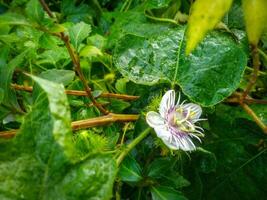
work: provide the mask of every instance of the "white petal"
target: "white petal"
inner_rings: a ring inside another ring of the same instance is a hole
[[[165,138],[162,139],[162,140],[165,144],[167,146],[171,149],[173,150],[177,150],[180,149],[184,151],[192,151],[196,149],[196,148],[192,141],[190,137],[187,136],[183,137],[176,136],[172,136],[171,139],[172,140],[169,140]]]
[[[153,111],[149,111],[146,116],[146,120],[150,127],[151,126],[153,128],[155,128],[159,126],[164,126],[164,120],[158,113]]]
[[[183,145],[181,145],[181,149],[185,151],[192,151],[196,149],[196,148],[191,139],[192,138],[190,138],[187,136],[183,137],[180,139],[182,141]]]
[[[199,119],[202,113],[202,110],[200,106],[196,104],[192,103],[187,103],[189,104],[185,104],[181,107],[184,109],[189,110],[190,108],[190,113],[194,113],[193,114],[191,117],[190,115],[190,120],[191,118],[194,123],[197,119]]]
[[[162,140],[166,146],[173,150],[177,150],[180,149],[180,145],[179,141],[176,140],[178,139],[172,136],[171,137],[169,140],[163,139]]]
[[[155,128],[154,127],[155,133],[156,131],[157,136],[163,140],[169,140],[172,135],[171,134],[168,130],[169,129],[165,126],[159,126]]]
[[[174,90],[170,90],[166,92],[162,98],[159,109],[159,112],[163,118],[165,118],[169,109],[174,107],[175,103],[175,92]]]

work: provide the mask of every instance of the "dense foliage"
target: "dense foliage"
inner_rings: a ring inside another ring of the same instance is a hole
[[[7,200],[64,199],[68,200],[85,199],[140,199],[167,200],[190,199],[266,199],[267,186],[267,124],[267,2],[263,0],[95,0],[88,1],[75,0],[1,0],[0,5],[0,190],[0,199]],[[181,101],[194,102],[202,107],[202,118],[208,119],[198,123],[204,130],[205,137],[201,138],[202,143],[192,140],[197,147],[195,151],[172,150],[168,148],[146,122],[146,114],[150,111],[157,112],[163,95],[170,88],[181,94]]]

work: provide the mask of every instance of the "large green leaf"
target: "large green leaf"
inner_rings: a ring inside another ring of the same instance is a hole
[[[34,104],[30,113],[25,117],[24,122],[12,145],[10,144],[3,153],[4,156],[0,158],[0,187],[1,199],[60,199],[68,199],[72,200],[77,199],[108,199],[111,197],[112,187],[116,172],[116,165],[111,156],[98,154],[81,161],[76,151],[73,141],[70,123],[71,123],[69,108],[63,85],[55,83],[33,76],[32,78],[38,83],[38,87],[34,87]]]
[[[131,11],[127,11],[129,12],[119,13],[121,12],[104,13],[104,18],[111,23],[115,18],[115,21],[110,28],[109,32],[110,32],[107,43],[109,48],[113,48],[119,39],[120,38],[126,34],[131,34],[139,36],[144,36],[148,37],[167,29],[167,26],[165,26],[157,24],[152,24],[147,22],[146,17],[143,13]],[[128,22],[130,21],[131,23]]]
[[[123,75],[129,79],[139,84],[153,85],[162,81],[174,84],[179,84],[185,94],[194,101],[206,106],[210,106],[218,103],[231,94],[239,86],[246,64],[247,59],[244,52],[231,36],[218,32],[213,32],[206,37],[204,41],[200,44],[192,54],[185,56],[184,26],[179,28],[164,30],[150,37],[143,37],[129,34],[122,37],[117,46],[114,53],[114,61],[116,66]]]
[[[40,74],[40,77],[48,80],[53,81],[57,83],[61,83],[65,86],[66,86],[72,82],[75,76],[75,72],[70,70],[66,70],[52,69],[50,70],[45,71]]]

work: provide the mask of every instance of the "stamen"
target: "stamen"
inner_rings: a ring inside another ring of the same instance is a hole
[[[190,131],[195,131],[195,127],[191,122],[187,120],[186,122],[189,126],[191,128]]]
[[[177,106],[178,106],[180,102],[180,98],[181,96],[179,91],[178,99],[176,105]]]
[[[197,129],[199,129],[204,132],[204,129],[201,127],[195,125],[193,126]]]
[[[190,134],[190,136],[195,138],[201,143],[202,142],[199,137],[194,134]]]
[[[202,121],[206,121],[208,119],[202,118],[198,118],[200,119],[194,119],[194,122]]]

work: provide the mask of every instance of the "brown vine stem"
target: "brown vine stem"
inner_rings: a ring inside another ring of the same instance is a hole
[[[267,127],[259,118],[255,113],[248,105],[243,103],[244,104],[240,104],[242,107],[247,113],[248,114],[252,117],[257,124],[263,131],[266,135],[267,133]]]
[[[240,98],[242,98],[242,93],[238,92],[235,92],[232,94],[233,95],[224,101],[228,103],[233,103],[240,104],[240,100],[241,102]],[[244,100],[243,98],[243,103],[250,104],[267,104],[267,100],[255,99],[248,96],[247,97],[246,96]]]
[[[139,117],[139,115],[131,114],[119,114],[109,113],[108,115],[82,120],[72,122],[71,125],[73,131],[99,126],[101,126],[116,122],[125,122],[136,121]],[[6,139],[14,137],[18,131],[19,130],[10,130],[8,131],[4,131],[0,132],[0,138],[6,138]]]
[[[40,3],[45,11],[49,16],[49,17],[54,18],[53,14],[46,3],[45,2],[44,0],[39,0]]]
[[[259,100],[248,97],[248,96],[243,99],[243,94],[239,92],[234,92],[232,96],[225,101],[225,102],[230,103],[236,103],[240,105],[247,113],[247,114],[251,116],[258,126],[262,129],[265,134],[267,134],[267,127],[262,121],[256,114],[247,104],[252,103],[263,104],[267,104],[267,101],[265,100]]]
[[[240,98],[242,104],[243,101],[247,96],[256,82],[257,81],[258,73],[259,75],[260,62],[258,49],[256,45],[252,45],[252,52],[253,68],[253,72],[250,79],[248,84],[244,92],[243,93],[241,100]]]
[[[69,39],[69,37],[63,34],[61,38],[64,42],[66,46],[72,60],[74,65],[75,70],[77,73],[80,79],[83,84],[85,90],[88,96],[91,100],[94,105],[105,115],[109,113],[109,111],[107,110],[100,104],[96,101],[92,94],[91,89],[88,85],[88,84],[82,72],[80,67],[80,63],[78,55],[75,52],[71,46]]]
[[[59,33],[57,36],[64,42],[72,61],[74,66],[74,68],[83,85],[88,97],[89,97],[93,104],[97,107],[99,111],[105,115],[106,115],[110,112],[109,111],[105,109],[102,105],[97,102],[92,94],[91,89],[88,84],[81,70],[80,66],[80,62],[79,57],[71,46],[69,36],[64,34],[65,33]],[[48,6],[44,0],[40,0],[40,2],[43,8],[51,18],[54,18],[52,13]]]
[[[119,99],[127,101],[131,101],[136,100],[140,97],[139,96],[135,96],[131,95],[121,94],[111,93],[103,92],[98,97],[94,97],[96,98],[100,97],[105,98],[112,98]],[[33,88],[30,86],[19,85],[15,84],[11,84],[11,86],[13,89],[28,92],[32,92]],[[85,91],[73,90],[65,90],[65,92],[67,95],[82,96],[87,96],[87,93]]]

